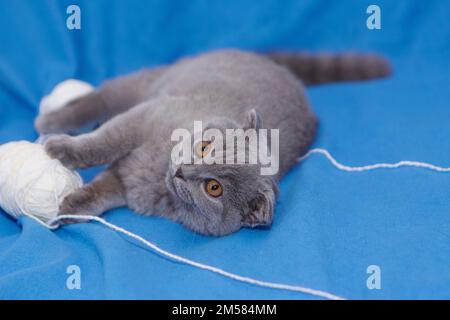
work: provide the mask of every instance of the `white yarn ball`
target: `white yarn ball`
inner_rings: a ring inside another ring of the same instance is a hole
[[[93,91],[94,87],[88,83],[79,80],[73,79],[69,79],[60,83],[53,89],[51,93],[43,98],[40,103],[39,109],[39,113],[42,114],[48,113],[56,110],[64,106],[68,103],[73,100],[89,93]]]
[[[83,182],[79,174],[64,167],[59,160],[51,159],[46,153],[43,145],[31,143],[26,141],[20,141],[16,142],[11,142],[0,146],[0,206],[8,213],[16,218],[22,215],[33,216],[44,222],[46,222],[57,216],[60,203],[61,203],[65,196],[82,186]]]

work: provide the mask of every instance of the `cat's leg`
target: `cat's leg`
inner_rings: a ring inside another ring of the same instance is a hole
[[[39,115],[35,120],[35,128],[40,134],[59,133],[71,133],[79,128],[101,122],[101,119],[106,111],[106,105],[97,90],[86,95],[71,101],[63,107],[55,111],[48,113]]]
[[[50,157],[60,160],[62,164],[69,168],[84,168],[112,163],[117,160],[123,158],[136,148],[142,144],[143,140],[142,130],[146,127],[147,115],[147,104],[142,104],[130,110],[113,118],[94,131],[89,133],[77,136],[61,135],[49,138],[45,145],[45,148]]]
[[[55,111],[45,114],[39,115],[35,121],[35,126],[38,132],[42,134],[55,133],[69,133],[90,124],[103,123],[116,115],[126,111],[138,104],[148,99],[152,94],[152,84],[156,81],[166,68],[162,67],[150,70],[145,70],[105,82],[102,86],[93,92],[72,101],[65,106]]]
[[[111,167],[101,173],[90,183],[68,195],[64,198],[60,206],[59,211],[59,215],[99,215],[108,210],[126,205],[126,198],[125,189],[114,167]],[[74,222],[73,220],[65,222]]]

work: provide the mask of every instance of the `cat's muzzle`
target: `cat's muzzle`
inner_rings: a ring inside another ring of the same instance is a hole
[[[186,182],[183,178],[178,176],[174,176],[173,178],[173,182],[177,196],[183,201],[188,204],[192,204],[193,200],[190,192],[186,186],[185,187]]]

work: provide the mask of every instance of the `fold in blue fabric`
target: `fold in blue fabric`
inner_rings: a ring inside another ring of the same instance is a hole
[[[23,139],[32,141],[38,137],[32,126],[39,102],[58,82],[68,78],[78,78],[97,85],[103,80],[141,68],[170,62],[177,58],[209,50],[231,47],[252,50],[290,50],[379,52],[389,58],[394,68],[393,77],[379,81],[326,85],[309,89],[308,94],[321,123],[315,146],[327,148],[341,162],[352,166],[413,159],[450,167],[450,92],[450,4],[445,1],[289,1],[136,1],[44,1],[0,0],[0,143]],[[450,175],[414,168],[356,173],[339,172],[323,158],[315,156],[298,165],[283,179],[274,224],[269,230],[244,230],[223,238],[203,237],[165,219],[139,216],[127,209],[112,210],[105,215],[106,219],[146,238],[174,253],[236,273],[262,280],[306,286],[354,299],[450,298],[450,195]],[[96,223],[77,224],[50,231],[26,217],[17,222],[0,212],[0,299],[91,299],[95,298],[122,299],[310,299],[308,295],[248,285],[168,260],[148,250],[141,245]],[[66,26],[66,8],[75,2],[81,9],[81,30],[68,30]],[[381,7],[381,30],[368,30],[366,8],[373,2]],[[377,265],[381,271],[381,289],[369,289],[367,267]],[[67,284],[72,264],[79,267],[81,288],[72,290]],[[100,169],[81,171],[88,182]]]

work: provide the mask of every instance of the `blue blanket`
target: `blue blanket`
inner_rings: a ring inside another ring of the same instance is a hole
[[[163,1],[102,1],[17,1],[0,0],[0,143],[21,139],[34,140],[37,136],[33,128],[39,99],[65,78],[78,78],[97,85],[106,78],[171,61],[181,56],[224,47],[234,47],[252,50],[278,49],[324,51],[374,51],[387,55],[396,71],[390,79],[361,83],[336,84],[310,88],[309,97],[322,122],[315,145],[329,149],[341,163],[361,165],[377,162],[393,162],[404,159],[424,161],[443,166],[450,166],[450,92],[450,36],[449,3],[445,1],[321,1]],[[300,285],[327,291],[348,298],[450,298],[450,196],[450,175],[414,168],[357,173],[346,173],[335,169],[323,157],[314,156],[294,168],[282,181],[275,221],[270,230],[244,230],[224,238],[211,238],[192,233],[179,225],[161,218],[141,217],[124,208],[105,214],[106,219],[139,234],[171,252],[236,273],[262,280]],[[240,298],[308,299],[309,295],[248,285],[168,260],[97,223],[71,225],[52,232],[27,218],[15,221],[0,212],[0,298],[51,298],[68,299],[91,298],[161,299]],[[66,26],[66,7],[75,2],[81,7],[81,30],[68,30]],[[366,26],[366,7],[373,2],[381,7],[381,30],[369,30]],[[66,286],[71,264],[78,266],[81,272],[81,288],[71,290]],[[379,266],[382,288],[370,290],[367,285],[370,265]],[[100,169],[82,171],[83,178],[88,182]]]

